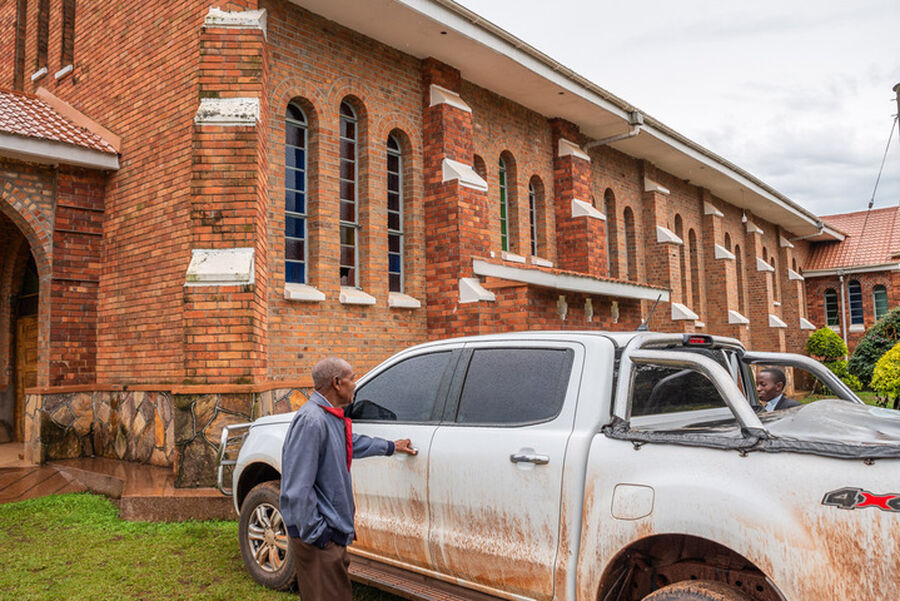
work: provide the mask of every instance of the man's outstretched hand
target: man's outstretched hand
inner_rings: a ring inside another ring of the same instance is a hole
[[[402,452],[411,455],[417,455],[418,450],[412,446],[410,439],[401,439],[394,441],[395,447],[395,452]]]

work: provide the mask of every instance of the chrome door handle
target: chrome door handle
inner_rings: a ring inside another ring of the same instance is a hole
[[[549,456],[536,454],[510,454],[510,461],[514,463],[531,463],[539,465],[543,465],[548,464],[550,460]]]

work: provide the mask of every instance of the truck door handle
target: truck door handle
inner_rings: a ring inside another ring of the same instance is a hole
[[[515,453],[510,455],[510,461],[514,463],[531,463],[539,465],[544,465],[549,463],[550,459],[548,455],[531,454]]]

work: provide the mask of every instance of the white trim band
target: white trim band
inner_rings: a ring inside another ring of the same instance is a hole
[[[572,218],[585,217],[606,221],[606,216],[594,207],[588,202],[573,198],[572,201]]]
[[[590,163],[591,159],[589,155],[582,150],[578,145],[566,139],[560,138],[558,141],[558,157],[573,156],[582,159]]]
[[[483,192],[487,192],[488,188],[487,182],[470,166],[448,158],[444,158],[442,162],[442,182],[446,183],[450,181],[457,180],[459,185]]]
[[[259,120],[260,110],[260,102],[258,98],[252,97],[245,97],[241,98],[202,98],[194,118],[194,124],[230,127],[241,126],[255,126]]]
[[[429,106],[433,107],[440,104],[446,104],[472,114],[472,108],[463,100],[459,94],[448,89],[442,87],[435,84],[431,84],[429,89],[430,97],[430,101]]]
[[[228,12],[212,6],[204,19],[204,27],[213,28],[238,29],[256,29],[262,31],[264,38],[267,37],[267,13],[266,9],[243,11]]]
[[[491,277],[533,285],[554,290],[623,298],[654,301],[658,298],[664,302],[669,302],[669,290],[660,289],[614,281],[603,280],[589,276],[552,273],[530,268],[496,264],[477,259],[473,259],[473,270],[476,275]]]
[[[185,283],[185,287],[214,286],[245,285],[254,283],[254,263],[255,249],[250,248],[214,249],[191,249],[191,260],[187,270]]]

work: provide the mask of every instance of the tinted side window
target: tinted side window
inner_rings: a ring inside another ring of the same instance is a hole
[[[557,415],[563,404],[572,364],[573,353],[570,349],[516,348],[478,349],[473,352],[462,391],[456,422],[471,424],[523,424],[547,420]]]
[[[447,351],[412,357],[392,366],[358,389],[350,414],[353,419],[360,420],[422,422],[431,421],[434,407],[439,391],[442,378],[451,358],[451,352]]]
[[[635,378],[633,387],[632,416],[649,415],[723,407],[727,406],[713,383],[704,375],[694,370],[650,365],[636,365],[635,370]]]

